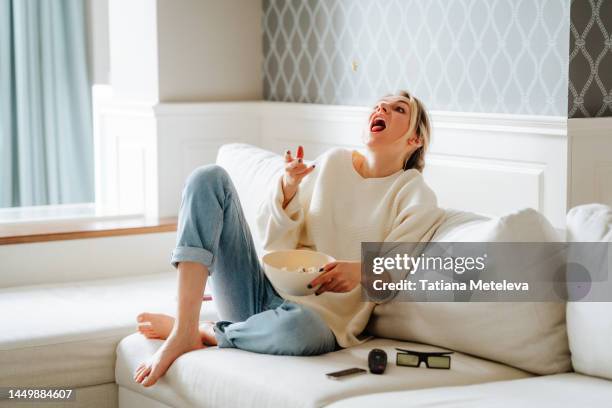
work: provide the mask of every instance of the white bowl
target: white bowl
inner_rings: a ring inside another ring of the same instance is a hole
[[[279,293],[297,296],[305,296],[313,294],[317,288],[308,289],[307,285],[319,274],[319,269],[327,263],[335,261],[334,258],[324,253],[308,250],[297,249],[293,250],[284,250],[274,251],[264,255],[262,259],[265,273],[268,278],[274,287]],[[315,272],[298,272],[303,268],[307,269],[312,267],[316,268]]]

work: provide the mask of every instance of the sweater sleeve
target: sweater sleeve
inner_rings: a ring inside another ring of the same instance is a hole
[[[420,176],[410,181],[400,193],[398,209],[391,225],[390,231],[383,241],[397,243],[397,245],[387,245],[384,251],[379,252],[378,256],[394,258],[397,254],[402,255],[408,252],[410,256],[416,256],[423,251],[446,216],[446,212],[437,206],[437,200],[433,191],[427,186]],[[377,303],[384,303],[393,299],[398,291],[386,291],[378,293],[373,293],[372,299]],[[404,274],[409,273],[406,271],[399,274],[392,273],[393,277],[398,281],[405,278]],[[392,279],[390,275],[384,279]]]
[[[433,235],[435,231],[444,218],[445,212],[434,204],[414,204],[400,210],[399,214],[395,217],[392,228],[390,232],[385,239],[385,242],[419,242],[428,241]]]
[[[304,209],[301,201],[302,195],[301,191],[302,187],[301,185],[295,195],[284,210],[282,206],[284,198],[282,187],[282,174],[274,178],[275,182],[272,186],[266,198],[262,203],[259,208],[257,216],[257,224],[260,235],[263,241],[263,248],[265,252],[276,250],[289,249],[294,249],[297,247],[302,226],[304,222]]]
[[[436,195],[425,183],[421,175],[417,174],[414,178],[409,181],[400,191],[398,199],[398,207],[389,232],[385,238],[384,242],[422,242],[430,240],[437,229],[445,217],[445,211],[438,207]]]

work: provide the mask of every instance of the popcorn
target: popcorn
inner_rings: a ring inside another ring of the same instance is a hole
[[[320,269],[319,268],[315,266],[310,266],[312,267],[303,267],[292,270],[291,271],[291,272],[302,273],[314,273],[318,271]],[[283,267],[282,266],[281,271],[285,272],[289,272],[290,271],[287,267]]]

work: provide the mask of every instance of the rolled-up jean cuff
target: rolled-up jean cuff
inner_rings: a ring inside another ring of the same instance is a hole
[[[235,346],[231,340],[226,336],[225,331],[225,327],[232,323],[231,322],[223,321],[219,321],[213,326],[213,330],[217,341],[217,346],[220,348],[235,348]]]
[[[172,253],[171,259],[171,263],[176,269],[179,262],[197,262],[202,264],[207,267],[211,266],[213,259],[213,254],[209,251],[203,248],[197,247],[176,247]]]

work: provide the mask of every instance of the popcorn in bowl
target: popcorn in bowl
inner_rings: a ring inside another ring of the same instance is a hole
[[[326,264],[334,261],[334,258],[324,253],[310,250],[298,249],[293,250],[283,250],[270,252],[263,257],[264,272],[278,293],[296,296],[305,296],[313,294],[317,288],[313,288],[309,289],[307,286],[319,273],[320,268]]]
[[[305,268],[307,267],[303,267],[293,270],[293,272],[302,273],[313,273],[318,272],[318,269],[315,267],[311,267]],[[290,270],[286,267],[282,267],[281,270],[285,272],[287,272]]]

